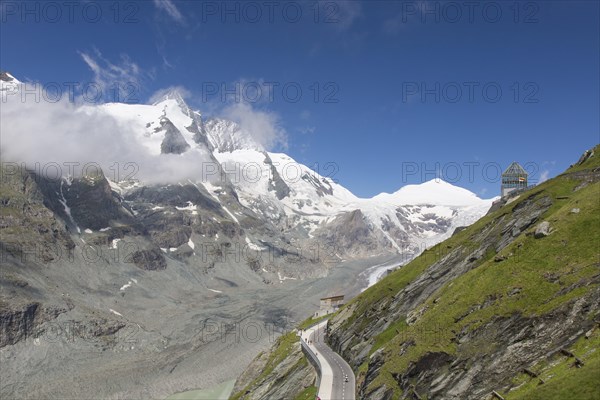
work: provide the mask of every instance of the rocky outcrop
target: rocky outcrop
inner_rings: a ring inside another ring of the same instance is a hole
[[[165,132],[164,138],[161,144],[161,154],[182,154],[191,147],[185,140],[182,134],[173,124],[168,118],[164,117],[160,120],[161,130]]]
[[[46,206],[47,202],[44,192],[45,180],[23,170],[15,164],[3,163],[1,168],[2,190],[0,196],[0,227],[2,234],[0,241],[0,249],[3,262],[8,254],[21,259],[27,259],[31,261],[50,262],[59,259],[62,253],[71,250],[75,245],[67,231],[65,224]]]
[[[40,332],[39,327],[45,322],[54,319],[59,315],[67,311],[67,309],[58,307],[43,307],[40,303],[36,302],[21,304],[9,303],[5,301],[0,301],[0,348],[9,345],[13,345],[22,340],[38,335]]]
[[[232,399],[260,400],[277,399],[293,399],[307,388],[315,384],[317,375],[315,369],[307,361],[298,340],[294,340],[285,357],[278,360],[273,364],[275,353],[279,348],[265,352],[255,359],[242,375],[237,380],[233,391],[234,395]],[[267,374],[260,374],[267,369],[271,371]]]
[[[0,348],[10,344],[11,345],[16,343],[20,340],[29,336],[34,330],[35,326],[34,322],[38,314],[39,303],[31,303],[16,309],[6,304],[2,304],[0,308]]]
[[[281,200],[290,194],[290,190],[289,186],[285,182],[273,164],[272,161],[265,151],[265,159],[264,163],[269,166],[272,177],[269,183],[270,187],[269,189],[275,192],[278,199]]]
[[[354,210],[354,211],[343,214],[336,218],[328,224],[326,228],[317,231],[315,235],[321,244],[328,244],[334,249],[343,249],[350,254],[365,254],[373,251],[378,248],[378,243],[375,237],[371,234],[368,223],[361,210]]]
[[[149,271],[163,270],[166,269],[167,265],[165,258],[161,251],[158,249],[151,249],[149,250],[139,250],[132,253],[131,258],[133,262],[138,268]]]
[[[518,314],[507,317],[497,317],[484,326],[473,331],[464,330],[456,335],[457,349],[455,354],[429,352],[410,364],[406,371],[396,376],[396,380],[403,393],[408,394],[414,392],[432,399],[482,399],[493,390],[506,391],[511,388],[511,379],[522,371],[548,355],[559,351],[572,345],[576,337],[594,326],[594,310],[599,306],[600,292],[596,290],[588,296],[570,302],[543,316],[531,318]],[[362,398],[373,398],[370,392],[362,391]],[[367,374],[362,389],[366,388],[368,382],[373,380]],[[582,324],[566,324],[568,320],[584,321]],[[600,281],[595,279],[596,284]]]

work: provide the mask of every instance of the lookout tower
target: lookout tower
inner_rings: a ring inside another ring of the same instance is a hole
[[[512,162],[502,175],[501,196],[504,197],[514,190],[525,189],[528,185],[528,180],[527,182],[528,175],[522,166],[516,162]]]

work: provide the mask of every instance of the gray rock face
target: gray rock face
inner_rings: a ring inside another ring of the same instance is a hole
[[[273,164],[270,158],[266,152],[265,154],[265,164],[269,165],[272,178],[269,183],[270,187],[270,190],[275,191],[277,198],[281,200],[289,195],[290,191],[289,187],[281,177],[279,173]]]
[[[322,197],[326,195],[333,195],[333,189],[330,183],[325,179],[319,180],[315,175],[309,174],[302,175],[302,179],[308,182],[315,187],[318,195]]]
[[[372,252],[378,248],[378,242],[371,233],[367,222],[363,214],[360,210],[355,210],[351,212],[343,214],[336,218],[325,227],[317,231],[315,235],[320,243],[327,244],[333,249],[345,249],[346,253],[362,254]]]
[[[161,144],[161,154],[181,154],[188,150],[190,146],[185,140],[183,136],[180,131],[176,128],[168,118],[164,117],[160,120],[161,127],[161,131],[165,131],[164,139]]]
[[[23,309],[15,310],[7,309],[7,305],[3,305],[2,310],[0,310],[0,348],[10,344],[14,344],[32,333],[34,328],[34,321],[38,312],[39,303],[26,304]]]
[[[54,247],[56,245],[68,251],[72,249],[75,245],[67,230],[62,214],[53,213],[52,205],[59,202],[48,201],[45,194],[48,184],[43,180],[18,168],[9,170],[7,166],[3,166],[1,171],[2,181],[2,190],[0,196],[0,227],[2,234],[0,241],[0,247],[3,256],[9,255],[23,259],[32,258],[38,259],[42,262],[50,262],[61,258]]]
[[[67,311],[65,308],[49,307],[43,308],[40,303],[36,302],[21,304],[10,303],[0,300],[0,348],[14,344],[29,337],[40,335],[39,328],[44,322],[53,320],[59,315]]]
[[[554,350],[571,345],[581,326],[567,324],[563,321],[573,318],[588,318],[590,309],[598,306],[598,292],[578,301],[571,302],[545,316],[532,318],[519,315],[508,317],[499,317],[476,331],[460,333],[457,338],[458,345],[457,354],[473,354],[472,357],[454,356],[444,353],[428,353],[414,363],[403,373],[396,376],[396,380],[405,393],[415,392],[433,399],[480,399],[489,394],[492,388],[499,390],[507,390],[511,378],[522,370],[519,366],[528,365]],[[486,354],[477,354],[473,350],[480,346],[486,346],[487,350]],[[364,399],[377,398],[370,393],[363,392]]]
[[[167,266],[165,258],[160,250],[156,249],[149,250],[139,250],[132,253],[131,257],[134,264],[141,269],[146,270],[152,271],[157,270],[164,270]]]
[[[74,179],[54,179],[50,180],[39,176],[35,177],[44,195],[44,200],[51,210],[62,218],[72,231],[88,229],[97,230],[110,226],[110,221],[120,220],[130,225],[135,225],[130,212],[124,208],[121,197],[113,193],[109,184],[100,169],[92,174]],[[69,209],[69,216],[65,211]]]

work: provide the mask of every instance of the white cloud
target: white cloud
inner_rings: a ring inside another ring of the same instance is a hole
[[[0,147],[3,162],[13,162],[24,163],[27,168],[34,169],[37,162],[43,168],[53,163],[59,164],[64,176],[70,169],[63,163],[72,162],[80,163],[74,169],[77,175],[86,163],[94,163],[100,166],[108,178],[114,173],[116,164],[121,178],[134,170],[124,167],[128,163],[134,163],[138,170],[134,177],[149,183],[167,183],[201,178],[200,167],[210,161],[208,153],[200,151],[189,151],[181,155],[154,155],[148,152],[139,137],[102,110],[103,106],[89,105],[77,105],[69,103],[67,99],[54,103],[29,101],[24,103],[16,96],[2,104],[0,108],[0,127],[2,134],[2,141]],[[55,173],[55,169],[47,169],[51,173]]]
[[[40,101],[24,101],[18,96],[12,96],[0,106],[0,129],[2,133],[0,152],[3,161],[25,163],[30,169],[37,163],[43,166],[52,163],[78,162],[82,166],[90,162],[98,164],[109,177],[116,163],[122,167],[128,163],[136,163],[138,171],[135,177],[148,183],[166,183],[183,181],[187,179],[197,180],[202,175],[196,167],[214,161],[206,150],[196,147],[181,155],[152,154],[146,147],[145,139],[104,111],[104,105],[76,104],[70,103],[67,96],[55,103]],[[279,148],[283,150],[287,148],[287,134],[278,115],[270,111],[256,108],[249,104],[237,103],[225,106],[218,115],[235,121],[259,143],[267,149]],[[170,91],[177,90],[184,98],[190,96],[190,92],[182,87],[172,87],[156,92],[151,99],[156,100]],[[89,62],[95,68],[99,66],[95,58],[89,58]],[[131,170],[120,170],[125,174]]]
[[[224,118],[229,119],[239,124],[242,129],[246,131],[260,144],[267,149],[271,149],[280,148],[286,150],[288,145],[287,133],[281,124],[279,116],[273,112],[255,109],[252,105],[245,103],[237,103],[226,106],[221,113]]]
[[[545,170],[541,172],[539,183],[541,183],[549,179],[550,170]]]
[[[104,99],[111,101],[121,101],[136,102],[140,100],[139,95],[141,84],[141,80],[147,77],[151,77],[151,74],[145,72],[125,54],[121,55],[121,59],[119,63],[114,63],[103,57],[101,52],[97,49],[93,49],[93,53],[85,52],[79,52],[80,56],[94,74],[94,82],[100,86],[104,95]]]
[[[191,98],[191,92],[183,86],[172,86],[167,88],[161,89],[157,91],[150,97],[149,102],[154,103],[159,101],[163,99],[167,94],[171,93],[176,92],[184,99]]]
[[[172,0],[154,0],[153,2],[155,6],[156,6],[158,10],[166,12],[172,19],[181,24],[185,23],[184,22],[184,18],[180,11],[175,5]]]

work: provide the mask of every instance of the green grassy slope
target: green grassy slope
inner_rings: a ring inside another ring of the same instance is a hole
[[[372,337],[358,338],[371,341],[370,355],[380,348],[384,355],[384,361],[374,376],[366,382],[365,393],[369,393],[383,386],[393,389],[393,398],[399,398],[403,393],[397,382],[399,376],[428,353],[437,352],[464,358],[467,351],[477,355],[486,352],[494,353],[496,344],[485,340],[473,340],[470,346],[457,346],[457,333],[473,332],[499,318],[508,318],[517,314],[525,318],[533,318],[546,315],[565,304],[589,294],[598,288],[600,221],[600,183],[583,183],[582,174],[596,170],[600,167],[599,147],[595,148],[595,156],[572,168],[559,177],[543,183],[444,242],[427,251],[408,265],[396,271],[349,303],[346,307],[353,312],[349,317],[340,312],[341,322],[334,335],[342,336],[345,329],[358,334],[387,314],[376,311],[393,303],[393,297],[418,278],[433,264],[441,261],[459,247],[464,255],[481,246],[482,233],[496,228],[496,222],[510,219],[514,211],[524,204],[549,199],[552,203],[537,221],[548,221],[553,229],[549,236],[537,240],[533,234],[537,223],[525,230],[508,245],[498,252],[488,247],[477,263],[476,267],[443,285],[412,313],[417,316],[415,323],[407,324],[405,315],[392,321],[385,330]],[[589,360],[579,372],[567,369],[547,378],[547,385],[531,387],[520,398],[564,399],[565,390],[578,390],[577,398],[599,398],[598,387],[590,378],[598,369],[600,351],[589,351]],[[369,361],[367,357],[359,369],[359,382],[364,381]],[[501,239],[502,231],[497,231],[497,241]],[[597,343],[593,342],[590,348],[597,349]],[[598,317],[598,309],[591,314]]]

